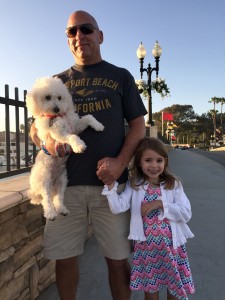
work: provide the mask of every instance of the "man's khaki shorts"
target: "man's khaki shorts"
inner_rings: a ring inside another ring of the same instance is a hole
[[[102,187],[98,186],[71,186],[66,189],[65,196],[65,204],[71,213],[67,216],[59,216],[53,221],[47,221],[45,228],[44,241],[44,256],[48,259],[62,259],[77,256],[83,253],[84,245],[87,238],[87,235],[89,216],[93,227],[95,236],[102,253],[106,257],[117,260],[127,258],[131,252],[131,246],[130,242],[127,238],[129,234],[130,211],[116,215],[111,213],[106,196],[101,195]],[[120,185],[118,188],[119,191],[123,189],[125,185]]]

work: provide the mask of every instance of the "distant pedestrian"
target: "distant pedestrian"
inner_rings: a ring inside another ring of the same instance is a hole
[[[111,211],[116,214],[126,211],[130,208],[131,210],[130,233],[127,239],[134,240],[134,252],[132,262],[132,268],[130,286],[131,290],[142,290],[145,294],[145,300],[155,300],[159,299],[159,292],[163,287],[167,287],[167,300],[188,300],[188,294],[192,294],[195,290],[185,245],[187,238],[191,238],[194,236],[187,224],[192,215],[190,202],[185,194],[181,183],[175,176],[171,174],[168,168],[168,155],[167,150],[163,143],[155,138],[144,138],[140,143],[136,151],[130,171],[130,177],[126,185],[125,191],[117,195],[117,182],[110,185],[105,185],[102,193],[107,196]]]

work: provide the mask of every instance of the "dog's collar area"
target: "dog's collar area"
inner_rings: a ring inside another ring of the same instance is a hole
[[[45,117],[50,119],[54,119],[58,117],[62,117],[65,116],[65,112],[64,114],[56,114],[58,115],[54,114],[46,114],[44,115],[43,113],[42,117]]]

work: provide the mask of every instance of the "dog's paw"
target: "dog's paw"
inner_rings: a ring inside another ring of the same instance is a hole
[[[95,125],[94,129],[97,131],[103,131],[104,130],[104,126],[100,123],[99,122]]]
[[[31,199],[30,202],[32,205],[37,205],[41,204],[41,201],[36,201],[36,199]]]
[[[58,215],[67,216],[69,214],[69,210],[63,205],[63,206],[58,207],[60,208],[55,208]]]
[[[42,199],[41,195],[40,197],[36,196],[38,197],[32,197],[30,201],[30,203],[34,205],[38,205],[41,204],[42,200]]]
[[[87,146],[86,147],[85,143],[81,142],[83,143],[78,144],[76,143],[75,145],[71,145],[73,152],[77,153],[81,153],[84,152]]]
[[[60,215],[65,216],[69,215],[69,211],[68,213],[62,212],[61,211]]]
[[[57,215],[57,213],[53,211],[54,212],[47,212],[49,213],[44,212],[44,217],[49,220],[52,221],[54,221],[56,219]]]
[[[37,193],[33,192],[33,190],[29,189],[27,192],[27,197],[30,199],[30,203],[34,205],[37,205],[41,204],[42,200],[42,196],[39,194],[35,194]]]
[[[81,153],[85,151],[86,147],[86,146],[83,140],[81,140],[78,136],[74,134],[69,137],[69,143],[73,151],[73,152],[77,153]]]

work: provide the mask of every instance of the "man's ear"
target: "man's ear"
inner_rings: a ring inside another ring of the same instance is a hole
[[[104,36],[102,31],[100,29],[99,33],[100,35],[99,44],[102,44],[104,40]]]

